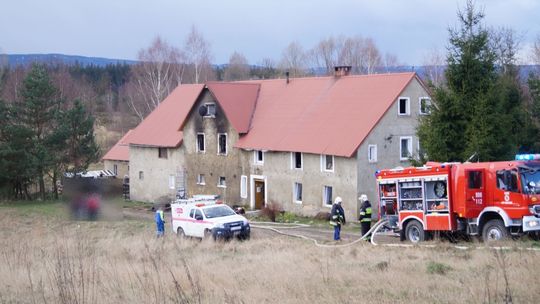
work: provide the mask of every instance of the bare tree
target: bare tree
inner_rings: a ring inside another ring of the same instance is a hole
[[[298,77],[306,75],[306,67],[307,61],[306,54],[302,46],[297,42],[291,42],[285,49],[282,53],[282,57],[280,62],[280,66],[282,69],[290,72],[291,77]]]
[[[537,65],[540,65],[540,34],[537,36],[532,48],[532,62]]]
[[[25,76],[27,72],[27,69],[20,65],[5,72],[1,93],[0,97],[9,102],[15,102],[20,101],[20,89],[22,85]]]
[[[153,41],[149,48],[140,50],[138,54],[138,59],[140,62],[132,67],[132,73],[129,82],[122,91],[126,96],[128,102],[133,111],[141,120],[160,104],[163,99],[172,92],[176,86],[182,82],[184,71],[184,66],[182,63],[182,54],[179,49],[170,45],[158,36]]]
[[[248,62],[246,58],[242,53],[234,52],[231,56],[227,67],[224,74],[224,80],[229,81],[244,80],[249,78],[250,68]]]
[[[352,67],[352,71],[357,74],[361,73],[363,69],[363,55],[362,57],[364,39],[360,36],[353,37],[347,37],[343,43],[343,46],[340,54],[339,61],[341,65],[348,65]]]
[[[424,58],[423,63],[425,74],[426,80],[432,83],[434,86],[439,87],[445,83],[444,68],[446,61],[444,54],[437,48],[433,48]]]
[[[210,44],[197,29],[193,24],[190,33],[187,38],[185,42],[185,47],[186,63],[193,69],[194,77],[194,82],[197,83],[208,80],[209,76],[209,72],[212,70],[210,65],[211,59],[211,49]]]
[[[0,50],[0,93],[2,89],[4,84],[4,76],[5,76],[8,69],[8,59],[7,55],[2,52],[1,47]]]
[[[382,62],[380,52],[377,47],[373,39],[368,37],[364,42],[363,48],[361,50],[361,56],[363,59],[363,65],[364,67],[363,74],[372,74],[376,73],[378,67],[382,66]]]
[[[515,30],[506,27],[502,27],[497,29],[490,29],[490,46],[492,50],[494,50],[496,56],[496,60],[495,62],[497,66],[501,67],[503,73],[507,73],[516,68],[517,60],[517,54],[520,48],[521,38],[517,35]]]
[[[385,72],[387,73],[391,72],[392,68],[398,67],[400,64],[397,56],[393,54],[390,53],[386,53],[384,57],[383,65],[384,65]]]
[[[275,78],[279,75],[280,71],[277,67],[275,62],[273,59],[269,58],[264,58],[253,68],[252,73],[255,78],[264,79],[270,79]]]
[[[335,38],[332,36],[321,40],[310,52],[310,56],[315,68],[324,67],[327,75],[332,75],[334,67],[340,64],[340,57],[345,39],[342,37]]]

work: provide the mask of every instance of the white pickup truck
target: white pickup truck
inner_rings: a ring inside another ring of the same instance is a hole
[[[172,225],[173,229],[179,236],[190,236],[202,238],[211,237],[215,239],[229,239],[236,237],[242,240],[249,239],[250,235],[250,226],[248,220],[244,217],[235,213],[232,208],[218,201],[212,200],[192,201],[194,200],[180,200],[179,202],[171,204]]]

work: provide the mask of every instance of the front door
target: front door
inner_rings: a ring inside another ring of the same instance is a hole
[[[466,194],[466,213],[465,217],[472,218],[477,217],[481,211],[485,206],[486,197],[485,188],[485,173],[483,169],[476,169],[465,171],[467,181]]]
[[[255,209],[262,209],[265,205],[265,185],[264,180],[254,180],[255,194]]]

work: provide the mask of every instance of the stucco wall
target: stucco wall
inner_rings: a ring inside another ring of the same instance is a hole
[[[239,149],[232,148],[238,139],[238,134],[226,117],[223,111],[208,91],[206,89],[195,104],[183,129],[184,140],[182,145],[185,149],[185,163],[187,170],[187,181],[188,195],[201,194],[219,194],[224,201],[231,205],[241,202],[240,195],[240,177],[246,169],[241,157]],[[197,109],[207,103],[215,103],[216,107],[216,114],[213,118],[200,116]],[[227,155],[218,155],[218,133],[227,133]],[[197,152],[197,133],[201,132],[205,134],[205,153]],[[197,178],[199,174],[204,174],[205,178],[205,185],[197,184]],[[226,187],[218,187],[218,180],[220,176],[225,177],[226,183]]]
[[[143,147],[130,145],[130,196],[132,200],[140,201],[153,202],[168,200],[172,200],[175,196],[177,190],[169,188],[169,176],[174,174],[176,183],[177,170],[181,169],[184,163],[184,152],[182,147],[174,149],[167,149],[168,158],[158,158],[158,148],[152,147]],[[140,178],[140,172],[143,172],[143,179]]]
[[[400,137],[412,136],[412,151],[415,156],[418,152],[418,138],[416,135],[416,127],[418,123],[419,113],[419,98],[429,96],[425,90],[415,78],[401,94],[400,97],[410,97],[410,115],[404,116],[398,115],[398,104],[397,100],[386,113],[364,141],[359,148],[357,152],[358,164],[358,194],[366,193],[373,206],[374,214],[378,209],[376,208],[377,198],[377,193],[375,175],[376,170],[386,168],[393,168],[399,166],[409,166],[410,162],[400,160]],[[377,162],[373,163],[368,162],[368,145],[377,145]]]
[[[303,165],[301,170],[292,168],[292,157],[290,152],[265,152],[263,165],[254,165],[254,151],[244,151],[245,157],[252,162],[250,175],[266,176],[267,202],[280,204],[286,210],[300,214],[312,216],[322,211],[329,212],[331,205],[323,205],[323,196],[324,186],[332,186],[332,201],[338,196],[342,197],[346,215],[350,220],[356,212],[355,198],[356,194],[356,158],[334,157],[334,172],[326,172],[321,169],[321,155],[303,153]],[[302,203],[294,202],[294,182],[302,183],[303,193]]]
[[[114,167],[116,164],[117,168],[117,172],[116,177],[120,179],[121,179],[126,175],[130,176],[129,175],[129,162],[125,161],[104,160],[104,169],[107,170],[114,172]]]

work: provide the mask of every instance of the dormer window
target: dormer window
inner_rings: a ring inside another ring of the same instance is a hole
[[[215,117],[216,111],[216,105],[213,103],[207,103],[205,104],[206,110],[206,114],[203,116],[208,117]]]

